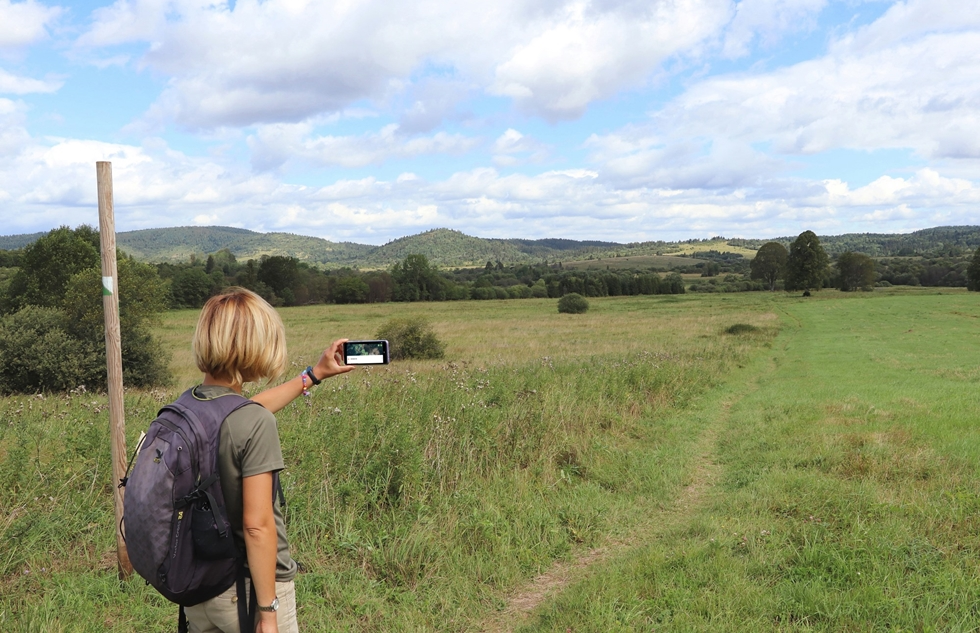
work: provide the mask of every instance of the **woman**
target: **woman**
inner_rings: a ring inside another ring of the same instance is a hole
[[[334,342],[322,355],[317,364],[288,381],[251,398],[258,406],[245,406],[228,415],[221,426],[218,459],[220,479],[229,520],[235,532],[237,544],[245,549],[251,585],[257,597],[256,633],[298,633],[294,583],[297,567],[290,555],[281,510],[272,500],[276,474],[285,467],[274,414],[323,379],[354,369],[343,364],[341,353],[345,338]],[[285,330],[278,313],[257,294],[241,288],[232,288],[206,302],[199,319],[193,341],[193,353],[197,366],[204,374],[204,382],[193,390],[195,397],[206,400],[241,392],[244,383],[277,378],[287,367]],[[228,591],[208,601],[185,609],[190,630],[195,633],[240,633],[236,589],[233,585]]]

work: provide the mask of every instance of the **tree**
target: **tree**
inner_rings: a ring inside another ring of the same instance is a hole
[[[774,291],[778,279],[784,276],[788,257],[788,253],[785,247],[777,242],[768,242],[761,247],[750,263],[750,279],[762,279],[769,285],[770,291]]]
[[[332,297],[335,302],[341,304],[362,303],[366,302],[370,288],[367,282],[357,276],[352,275],[339,279],[333,289]]]
[[[393,298],[397,301],[442,300],[444,285],[438,274],[430,265],[425,255],[419,254],[408,255],[400,264],[392,266],[391,275],[395,283]]]
[[[97,247],[98,234],[86,227],[73,231],[63,227],[47,234],[32,245],[31,256],[23,261],[18,292],[8,297],[18,310],[0,320],[0,392],[30,392],[68,389],[84,384],[92,388],[105,388],[106,372],[102,285]],[[127,384],[142,387],[164,384],[169,380],[168,360],[151,334],[149,324],[166,306],[167,294],[166,285],[154,267],[140,263],[120,253],[118,257],[118,289],[124,378]],[[77,271],[66,278],[64,268]],[[46,275],[58,276],[57,280],[47,279]],[[65,259],[66,253],[79,259]]]
[[[84,269],[100,266],[99,235],[93,228],[83,225],[74,230],[64,226],[51,231],[24,249],[20,267],[11,280],[1,307],[3,312],[14,312],[28,305],[47,307],[54,307],[58,305],[72,276]]]
[[[368,284],[369,290],[367,297],[367,302],[387,302],[391,299],[394,288],[394,281],[389,273],[384,271],[375,271],[365,275],[364,280]]]
[[[175,273],[171,281],[172,306],[178,308],[201,308],[210,296],[213,280],[201,267],[191,267],[182,269]]]
[[[299,271],[299,263],[297,258],[282,256],[270,256],[262,259],[257,272],[258,281],[263,282],[279,297],[285,301],[287,305],[292,304],[295,297],[293,287],[297,282]]]
[[[118,258],[118,292],[123,374],[125,384],[136,387],[145,387],[167,383],[169,379],[168,359],[164,353],[161,344],[151,336],[150,326],[167,307],[167,288],[153,267],[123,255]],[[87,379],[84,384],[102,388],[105,384],[105,357],[103,303],[100,291],[102,274],[98,268],[89,268],[73,276],[69,282],[62,303],[62,310],[67,317],[68,330],[76,339],[90,343],[98,372]]]
[[[803,231],[792,244],[789,250],[786,269],[786,290],[808,290],[821,288],[829,270],[829,259],[818,238],[812,231]]]
[[[875,276],[875,262],[865,254],[849,252],[845,252],[839,256],[836,265],[839,272],[839,282],[841,291],[852,291],[857,289],[872,290],[874,286]]]
[[[974,255],[970,264],[967,269],[967,286],[969,291],[980,291],[980,248],[978,248]]]

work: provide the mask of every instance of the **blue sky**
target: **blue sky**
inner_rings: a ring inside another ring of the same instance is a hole
[[[769,237],[801,233],[902,232],[939,225],[980,223],[980,116],[980,4],[937,0],[498,0],[494,3],[279,0],[129,0],[68,3],[0,0],[0,235],[42,231],[61,225],[97,224],[94,163],[113,161],[117,230],[194,225],[223,225],[377,244],[432,228],[449,227],[482,237],[605,239],[625,242],[714,236]]]

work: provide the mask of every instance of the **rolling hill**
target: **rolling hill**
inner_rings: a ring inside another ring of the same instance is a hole
[[[387,267],[411,254],[423,254],[435,265],[442,267],[482,266],[488,261],[509,264],[549,261],[590,262],[589,268],[599,259],[604,267],[617,257],[619,266],[630,265],[670,266],[681,255],[689,257],[708,250],[736,253],[748,258],[766,241],[778,241],[788,246],[794,237],[768,239],[734,239],[716,238],[678,242],[655,241],[625,244],[597,241],[581,241],[555,238],[535,240],[519,239],[487,239],[467,235],[459,231],[441,228],[397,239],[381,246],[329,241],[321,238],[285,233],[261,233],[232,227],[174,227],[117,233],[117,242],[121,249],[141,260],[156,263],[186,261],[194,254],[200,258],[226,248],[240,260],[275,255],[291,256],[311,264],[332,268],[347,266],[367,269]],[[980,247],[980,226],[951,226],[926,229],[907,234],[846,234],[819,238],[831,256],[846,251],[862,252],[875,257],[951,254],[965,255]],[[0,236],[0,250],[22,249],[44,233]]]

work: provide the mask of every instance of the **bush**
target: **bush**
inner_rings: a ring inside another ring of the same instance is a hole
[[[558,302],[558,313],[576,314],[585,313],[589,308],[589,303],[585,297],[577,293],[569,293],[560,298]]]
[[[444,345],[436,336],[431,325],[426,319],[419,317],[400,319],[393,319],[386,322],[379,330],[376,337],[380,339],[385,339],[389,341],[389,352],[391,360],[414,359],[438,359],[444,356]]]
[[[736,323],[725,329],[725,333],[733,335],[752,334],[758,333],[761,330],[756,326],[750,324],[740,323]]]
[[[495,299],[496,295],[492,287],[475,287],[471,289],[470,298],[476,300],[484,300]]]
[[[83,384],[91,386],[105,382],[105,356],[98,357],[94,344],[70,336],[64,313],[54,308],[29,306],[0,320],[0,393],[33,393],[45,391],[69,390]]]

